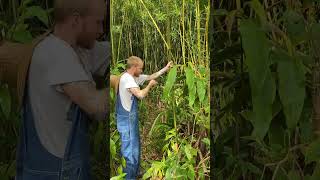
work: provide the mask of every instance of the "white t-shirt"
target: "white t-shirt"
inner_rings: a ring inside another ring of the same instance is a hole
[[[143,74],[138,77],[134,77],[128,73],[124,73],[121,77],[120,79],[119,86],[119,92],[121,103],[124,109],[128,111],[130,111],[131,110],[132,102],[131,98],[133,94],[128,90],[131,88],[139,87],[139,85],[141,85],[147,80],[148,76],[148,75]]]

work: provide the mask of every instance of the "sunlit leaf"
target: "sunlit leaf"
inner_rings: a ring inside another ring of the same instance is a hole
[[[170,71],[167,78],[165,86],[163,92],[163,99],[168,99],[170,96],[171,90],[176,80],[177,74],[177,66],[174,66]]]

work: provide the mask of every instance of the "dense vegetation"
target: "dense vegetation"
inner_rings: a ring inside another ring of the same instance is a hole
[[[234,0],[230,1],[215,1],[213,12],[213,59],[211,72],[214,78],[213,83],[213,112],[215,137],[214,141],[215,161],[212,169],[215,179],[320,179],[320,142],[314,134],[318,127],[317,112],[313,110],[313,104],[318,110],[318,91],[319,53],[319,2],[315,0],[308,0],[304,1],[296,0],[285,1],[266,0],[262,1],[256,0],[247,1]]]
[[[210,102],[209,69],[209,43],[208,39],[210,8],[210,0],[163,0],[155,1],[149,0],[115,1],[111,0],[111,27],[112,59],[111,74],[119,74],[125,70],[125,59],[132,55],[140,56],[145,62],[144,73],[150,74],[159,70],[172,60],[175,64],[169,73],[158,79],[159,83],[145,99],[139,102],[140,122],[140,131],[142,147],[142,170],[144,174],[143,179],[204,179],[209,177],[210,144],[209,137]],[[113,179],[121,179],[125,175],[122,170],[122,165],[125,165],[124,159],[120,159],[120,144],[119,135],[116,129],[114,109],[112,109],[110,117],[111,123],[111,137],[110,142],[111,160],[111,168]],[[115,105],[115,94],[111,90],[111,106]]]

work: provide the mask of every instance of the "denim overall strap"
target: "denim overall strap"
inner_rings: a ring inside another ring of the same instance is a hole
[[[30,102],[28,98],[25,98],[25,102],[22,115],[22,125],[21,129],[20,140],[17,151],[17,174],[16,179],[19,180],[89,180],[89,155],[88,124],[88,120],[84,113],[80,109],[77,105],[73,104],[70,109],[68,119],[72,122],[72,126],[68,140],[65,153],[64,158],[60,158],[55,156],[46,150],[41,143],[35,128]]]
[[[68,116],[68,120],[72,121],[72,128],[68,140],[65,153],[62,164],[61,173],[61,180],[91,180],[90,169],[90,153],[89,146],[90,148],[89,139],[89,134],[88,130],[89,126],[89,120],[86,114],[81,110],[79,106],[73,103],[69,111]]]
[[[59,179],[59,174],[61,162],[61,158],[59,158],[53,155],[45,149],[41,143],[35,128],[33,116],[30,102],[28,98],[25,98],[25,103],[23,107],[22,114],[22,126],[20,130],[20,140],[17,151],[17,173],[16,180],[55,180]]]
[[[121,140],[121,155],[125,158],[126,162],[126,166],[124,169],[125,174],[127,172],[126,179],[136,179],[139,171],[140,161],[140,153],[141,149],[140,144],[139,127],[138,116],[138,103],[137,99],[133,94],[131,98],[132,100],[132,105],[130,111],[125,110],[122,105],[121,102],[119,93],[117,93],[117,100],[116,105],[117,113],[116,111],[117,123],[117,128],[120,134]]]

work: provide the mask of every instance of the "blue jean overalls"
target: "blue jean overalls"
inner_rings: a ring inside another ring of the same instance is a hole
[[[72,104],[68,114],[68,120],[72,121],[72,125],[66,147],[65,153],[63,158],[58,158],[47,151],[40,141],[37,133],[35,127],[29,99],[25,98],[26,100],[23,108],[22,125],[20,136],[20,141],[17,150],[17,173],[16,180],[90,180],[89,151],[88,119],[85,113],[76,104]]]
[[[121,155],[125,158],[126,162],[126,166],[124,169],[124,173],[127,173],[126,178],[127,180],[136,179],[139,170],[140,160],[140,139],[139,132],[138,109],[138,102],[136,97],[132,94],[131,101],[132,99],[132,104],[130,112],[124,109],[121,102],[119,93],[118,91],[116,101],[116,110],[117,128],[120,134],[121,140]]]

